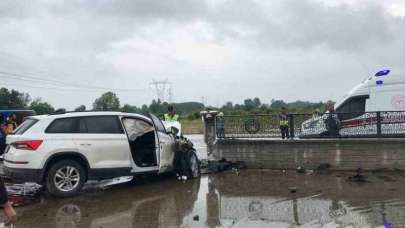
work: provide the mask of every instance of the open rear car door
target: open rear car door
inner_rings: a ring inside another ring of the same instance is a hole
[[[161,120],[154,115],[153,114],[149,114],[150,119],[151,119],[154,126],[156,139],[156,145],[158,161],[159,169],[159,173],[162,173],[170,170],[173,169],[173,164],[175,152],[175,143],[174,136],[168,134]]]

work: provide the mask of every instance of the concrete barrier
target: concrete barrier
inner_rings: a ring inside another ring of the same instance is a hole
[[[336,170],[353,170],[360,168],[365,170],[388,169],[396,169],[405,170],[405,141],[402,139],[321,139],[313,140],[309,139],[303,140],[295,140],[247,139],[228,139],[226,140],[217,140],[213,145],[213,154],[215,158],[224,158],[230,161],[243,161],[247,163],[248,168],[273,169],[295,169],[298,167],[302,167],[306,169],[315,169],[321,164],[327,163],[331,165],[331,169]]]

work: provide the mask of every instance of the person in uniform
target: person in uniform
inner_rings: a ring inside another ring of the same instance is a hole
[[[279,125],[281,133],[282,139],[288,139],[290,138],[289,131],[289,126],[288,115],[285,107],[282,107],[282,111],[279,115]]]
[[[174,106],[170,105],[168,107],[168,113],[164,114],[164,121],[170,122],[174,122],[178,121],[179,117],[179,116],[175,111]]]

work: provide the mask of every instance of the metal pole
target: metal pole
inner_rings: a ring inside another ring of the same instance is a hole
[[[377,115],[377,136],[378,138],[382,137],[381,126],[381,112],[377,112],[376,115],[377,113],[376,117]]]

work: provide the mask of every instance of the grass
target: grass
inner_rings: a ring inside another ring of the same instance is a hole
[[[197,119],[192,119],[194,120],[186,119],[180,119],[180,123],[182,124],[182,133],[185,134],[203,134],[203,123],[201,119],[199,118]]]

